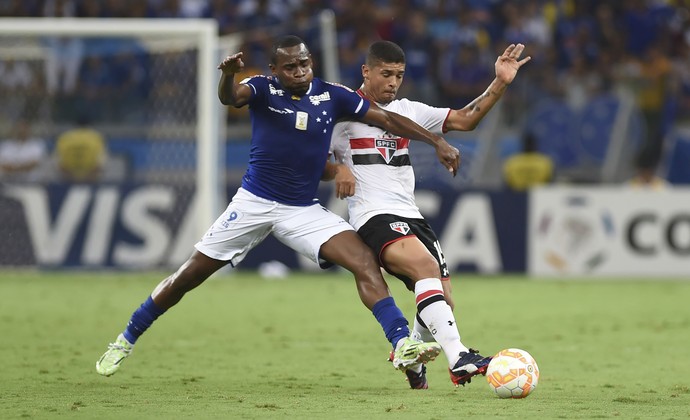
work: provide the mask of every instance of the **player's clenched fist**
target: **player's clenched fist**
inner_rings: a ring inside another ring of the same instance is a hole
[[[244,68],[244,64],[242,60],[243,52],[239,52],[228,56],[217,66],[221,71],[226,74],[234,74],[240,72]]]

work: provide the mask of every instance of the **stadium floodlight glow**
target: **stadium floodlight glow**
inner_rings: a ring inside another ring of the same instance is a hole
[[[221,143],[219,137],[220,104],[216,96],[216,86],[219,75],[216,67],[219,58],[218,47],[218,25],[214,19],[158,19],[116,18],[102,19],[80,18],[0,18],[0,36],[30,36],[139,37],[156,36],[171,40],[182,39],[192,44],[198,50],[197,63],[197,85],[196,128],[195,133],[197,145],[196,178],[196,195],[199,237],[217,216],[222,207],[221,197],[225,197],[221,163]]]

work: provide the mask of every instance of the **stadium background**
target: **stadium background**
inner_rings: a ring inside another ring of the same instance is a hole
[[[493,77],[494,58],[510,43],[523,42],[532,61],[522,69],[498,106],[476,131],[446,136],[464,154],[461,175],[453,180],[440,168],[431,149],[414,144],[412,154],[418,178],[418,204],[438,232],[453,271],[636,275],[689,276],[690,225],[685,186],[690,182],[690,13],[684,1],[453,1],[179,0],[119,1],[29,0],[0,2],[1,17],[41,17],[182,19],[207,18],[217,20],[220,36],[238,36],[249,74],[268,72],[266,52],[275,36],[294,32],[305,39],[315,56],[317,76],[326,66],[320,40],[319,11],[331,8],[335,13],[339,81],[353,88],[359,86],[360,68],[368,43],[381,38],[397,41],[407,53],[407,74],[400,95],[441,106],[462,107],[482,92]],[[18,120],[29,121],[32,134],[45,140],[51,153],[61,132],[85,122],[106,137],[109,158],[99,178],[75,183],[59,177],[50,154],[31,176],[2,174],[0,264],[5,266],[146,268],[173,267],[185,259],[198,233],[184,223],[193,217],[196,142],[194,137],[196,54],[187,47],[134,38],[42,38],[29,41],[30,48],[13,45],[16,39],[2,39],[0,58],[0,138],[10,138]],[[513,192],[503,184],[502,163],[520,150],[522,137],[533,134],[540,149],[554,160],[556,172],[552,188]],[[223,117],[227,196],[235,190],[247,162],[249,129],[247,111],[230,109]],[[292,267],[311,271],[314,267],[271,239],[251,254],[242,267],[253,269],[272,259]],[[656,174],[673,186],[661,191],[638,191],[627,187],[639,155],[656,165]],[[343,214],[345,210],[326,184],[319,195],[326,205]],[[71,87],[65,65],[76,73]]]

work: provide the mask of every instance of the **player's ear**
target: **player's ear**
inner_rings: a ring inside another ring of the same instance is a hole
[[[361,68],[362,74],[363,79],[368,79],[369,73],[369,67],[365,64],[363,64]]]

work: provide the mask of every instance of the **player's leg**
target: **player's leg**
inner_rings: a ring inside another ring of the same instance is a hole
[[[181,300],[184,295],[199,285],[217,270],[224,266],[227,262],[212,259],[195,250],[193,255],[174,273],[158,284],[152,293],[147,299],[132,315],[125,329],[114,342],[109,345],[107,350],[96,363],[97,373],[108,377],[117,371],[126,357],[130,355],[137,340],[153,323],[156,319]]]
[[[432,256],[422,242],[415,236],[408,236],[389,244],[382,250],[381,259],[384,265],[389,272],[411,279],[417,307],[417,325],[426,328],[443,348],[450,366],[453,366],[459,357],[460,352],[467,352],[467,348],[462,344],[453,312],[445,300],[441,280],[441,274],[437,260]]]
[[[322,245],[320,254],[322,258],[338,265],[353,273],[361,300],[372,312],[383,328],[394,349],[393,356],[393,363],[396,368],[405,370],[411,365],[417,363],[426,363],[436,358],[440,351],[440,347],[435,342],[427,343],[409,338],[408,322],[396,304],[389,291],[374,255],[371,250],[354,231],[345,231],[335,235]]]
[[[195,250],[190,258],[174,273],[166,278],[156,286],[151,295],[152,300],[156,307],[162,311],[166,311],[180,301],[185,294],[198,286],[214,273],[229,263],[227,261],[217,260],[209,257],[200,252]]]
[[[96,367],[99,374],[110,376],[118,370],[123,360],[130,355],[137,340],[152,324],[156,319],[181,300],[184,295],[198,286],[219,269],[229,263],[234,266],[242,260],[247,253],[270,233],[272,223],[271,212],[274,204],[256,200],[244,190],[240,190],[224,212],[195,246],[197,249],[192,255],[176,272],[159,283],[148,298],[132,315],[125,329],[97,362]]]
[[[325,260],[342,267],[353,273],[360,298],[366,307],[372,310],[377,302],[391,297],[390,292],[381,274],[379,266],[372,251],[361,239],[354,230],[347,230],[334,235],[321,246],[320,257]]]
[[[441,345],[448,360],[452,381],[457,384],[466,382],[472,374],[482,373],[489,361],[471,351],[462,343],[452,308],[445,299],[442,279],[449,281],[447,267],[439,244],[434,233],[424,220],[416,219],[407,219],[392,215],[379,215],[371,219],[360,229],[360,233],[374,250],[378,250],[381,262],[387,271],[404,280],[409,288],[414,291],[417,308],[413,337],[420,339],[428,338],[429,332],[435,341]],[[397,230],[390,227],[396,226]]]
[[[410,363],[432,361],[441,350],[436,343],[426,344],[409,339],[409,330],[407,321],[391,296],[374,255],[371,250],[343,219],[318,204],[301,209],[285,208],[286,215],[274,228],[274,235],[282,242],[324,267],[334,264],[339,265],[353,273],[360,298],[367,308],[371,310],[396,352],[396,367],[404,370]]]
[[[437,342],[441,345],[448,360],[451,380],[457,386],[470,382],[471,377],[478,374],[484,374],[491,358],[482,356],[476,351],[467,348],[462,342],[452,308],[446,301],[442,281],[449,281],[447,269],[440,245],[430,227],[423,222],[414,226],[417,237],[403,239],[388,246],[382,251],[382,260],[388,269],[409,279],[414,279],[414,289],[417,308],[417,323],[427,328]]]

